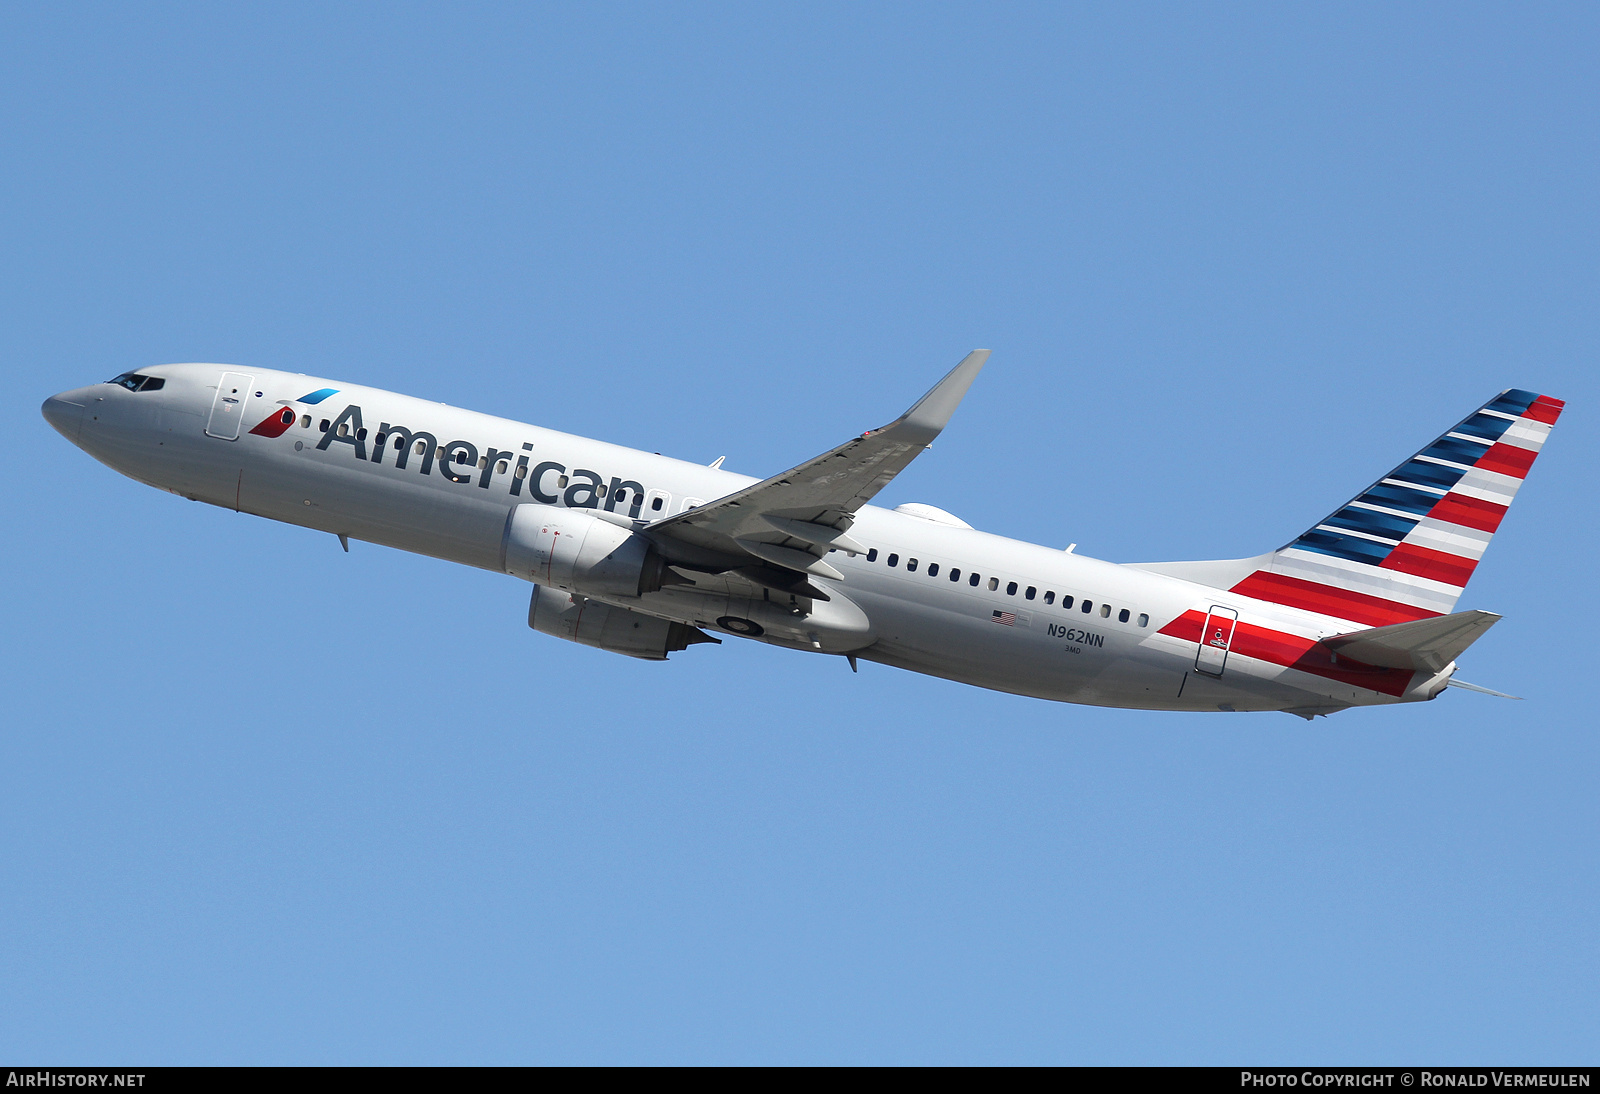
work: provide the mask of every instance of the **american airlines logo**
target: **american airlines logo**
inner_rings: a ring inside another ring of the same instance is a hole
[[[284,406],[279,411],[263,420],[250,430],[250,434],[274,438],[279,437],[293,425],[297,415],[291,406]],[[312,405],[317,405],[329,397],[338,393],[338,389],[324,388],[300,397],[296,402]]]
[[[614,477],[608,479],[593,470],[578,468],[570,471],[564,464],[551,460],[531,465],[531,444],[523,443],[521,452],[488,447],[483,449],[468,440],[452,440],[441,444],[433,433],[382,421],[369,447],[360,405],[350,404],[330,423],[315,449],[329,452],[334,444],[349,445],[358,460],[383,465],[387,453],[393,453],[393,467],[404,471],[414,463],[421,475],[439,474],[450,482],[488,489],[496,476],[508,477],[510,496],[521,497],[525,486],[530,499],[546,504],[563,504],[571,508],[602,508],[613,513],[625,500],[628,517],[639,518],[647,490],[640,482]],[[288,431],[298,417],[292,407],[280,407],[249,432],[274,439]],[[326,388],[297,401],[315,404],[337,391]],[[546,485],[554,485],[555,493],[547,492]]]

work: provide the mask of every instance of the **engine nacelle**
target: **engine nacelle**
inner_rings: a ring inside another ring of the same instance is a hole
[[[693,627],[579,597],[541,585],[535,585],[530,603],[528,625],[538,631],[585,645],[648,660],[666,660],[668,653],[686,649],[690,644],[719,641]]]
[[[658,590],[673,578],[660,555],[649,541],[629,530],[576,510],[533,503],[517,505],[509,515],[503,538],[502,561],[505,572],[536,583],[580,595],[632,598]]]

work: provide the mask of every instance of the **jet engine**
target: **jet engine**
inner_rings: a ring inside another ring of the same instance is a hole
[[[541,585],[535,585],[529,609],[529,626],[538,631],[582,644],[647,660],[666,660],[668,653],[684,650],[691,644],[720,641],[693,627],[579,597]]]
[[[640,535],[582,511],[531,503],[515,506],[507,520],[502,546],[502,561],[505,572],[536,583],[575,594],[610,597],[637,597],[678,581],[652,544]]]

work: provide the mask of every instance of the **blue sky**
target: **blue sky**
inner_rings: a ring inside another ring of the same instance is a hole
[[[13,394],[0,417],[16,448],[9,479],[0,786],[0,1058],[56,1063],[863,1062],[1595,1062],[1600,1015],[1600,814],[1589,622],[1595,616],[1598,16],[1586,5],[777,5],[343,6],[14,5],[0,15],[0,357]],[[36,410],[44,396],[150,363],[207,359],[363,382],[765,476],[892,418],[974,345],[995,353],[946,435],[879,499],[937,503],[985,529],[1121,561],[1242,556],[1282,544],[1503,387],[1530,387],[1571,404],[1461,604],[1506,615],[1463,662],[1462,677],[1529,697],[1521,704],[1453,691],[1432,704],[1303,722],[1284,715],[1172,715],[1062,706],[732,641],[647,665],[528,632],[520,582],[181,501],[117,476],[53,434]]]

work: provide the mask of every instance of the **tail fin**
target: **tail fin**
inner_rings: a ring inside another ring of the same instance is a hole
[[[1142,564],[1141,568],[1224,587],[1239,594],[1334,616],[1369,628],[1450,614],[1564,405],[1563,401],[1513,388],[1496,397],[1348,503],[1278,551],[1239,562]]]

